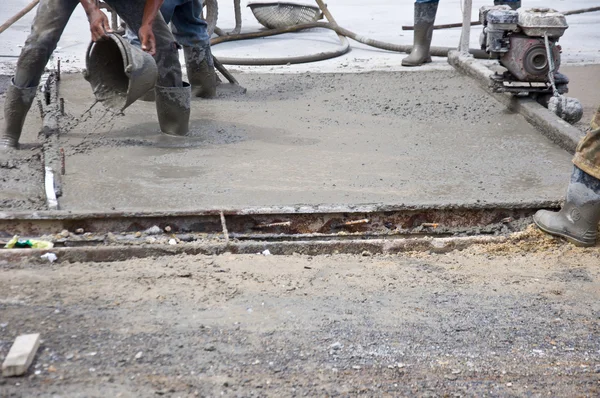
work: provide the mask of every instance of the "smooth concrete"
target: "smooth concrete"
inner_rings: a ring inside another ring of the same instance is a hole
[[[561,72],[567,75],[570,79],[568,96],[576,98],[580,100],[584,109],[584,114],[581,120],[575,125],[580,129],[585,131],[589,128],[590,122],[596,111],[600,106],[600,64],[595,65],[567,66],[561,66]]]
[[[118,210],[133,209],[160,210],[310,204],[342,204],[380,203],[399,205],[429,205],[507,203],[562,199],[571,169],[570,155],[547,140],[519,115],[508,113],[505,107],[481,90],[474,81],[453,71],[422,73],[323,75],[245,75],[241,83],[248,88],[248,95],[214,100],[193,100],[191,137],[167,137],[159,132],[153,103],[136,102],[121,116],[108,114],[98,105],[90,112],[82,114],[92,103],[90,86],[78,75],[64,76],[61,87],[67,113],[79,119],[61,139],[66,155],[66,170],[61,208],[68,210]]]

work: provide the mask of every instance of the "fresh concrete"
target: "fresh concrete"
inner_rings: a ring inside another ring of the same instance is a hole
[[[580,100],[584,109],[584,114],[582,120],[575,125],[580,129],[585,131],[589,128],[590,122],[594,115],[600,104],[600,64],[595,65],[565,66],[561,66],[561,72],[567,75],[570,79],[568,96],[576,98]]]
[[[494,98],[505,105],[509,109],[522,115],[529,123],[538,128],[540,132],[558,145],[571,153],[575,152],[577,144],[583,137],[583,133],[577,128],[563,120],[552,112],[542,106],[531,98],[519,98],[507,93],[494,93],[491,89],[491,78],[495,72],[487,65],[493,66],[497,64],[488,62],[484,63],[471,57],[462,56],[458,51],[450,51],[448,57],[448,62],[454,66],[457,70],[474,79]]]
[[[192,136],[187,138],[167,137],[159,133],[153,103],[138,102],[126,111],[126,116],[110,116],[99,107],[80,117],[92,103],[89,85],[79,76],[65,76],[61,84],[61,95],[65,96],[67,113],[81,119],[62,139],[66,154],[66,170],[61,208],[68,210],[122,210],[131,209],[162,210],[275,205],[380,203],[400,205],[426,205],[514,203],[561,199],[571,170],[570,155],[542,136],[519,115],[510,113],[468,78],[453,71],[419,73],[343,75],[247,75],[242,82],[249,90],[247,96],[193,101]]]

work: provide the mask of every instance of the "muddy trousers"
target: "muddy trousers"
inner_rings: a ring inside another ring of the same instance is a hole
[[[38,85],[47,63],[56,47],[64,29],[68,22],[75,8],[79,4],[79,0],[41,0],[29,35],[19,57],[13,83],[15,90],[24,90]],[[157,84],[164,87],[183,87],[181,67],[178,56],[177,46],[170,29],[159,13],[153,24],[153,28],[156,40],[156,54],[155,59],[159,70]],[[14,108],[14,102],[7,101],[5,105],[5,114],[6,130],[0,134],[0,140],[18,142],[21,133],[22,123],[32,103],[21,103],[18,112]],[[105,0],[120,16],[124,21],[136,31],[140,28],[146,0]]]
[[[588,174],[600,180],[600,106],[591,122],[591,129],[579,143],[574,157],[573,162],[578,168],[584,171]]]

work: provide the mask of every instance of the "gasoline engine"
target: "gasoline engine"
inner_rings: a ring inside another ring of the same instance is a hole
[[[578,100],[564,96],[568,91],[569,79],[558,71],[561,63],[561,48],[557,42],[568,27],[565,16],[556,10],[545,8],[537,8],[512,10],[508,5],[485,6],[480,9],[480,20],[484,27],[480,37],[481,48],[500,63],[507,70],[502,73],[496,73],[492,79],[494,92],[509,92],[515,94],[529,94],[566,121],[574,123],[580,120],[583,114],[583,108]]]

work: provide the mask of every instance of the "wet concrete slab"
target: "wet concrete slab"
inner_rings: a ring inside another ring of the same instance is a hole
[[[93,103],[90,86],[78,75],[65,75],[60,86],[67,113],[75,118],[65,125],[61,141],[66,153],[66,170],[61,207],[68,210],[156,210],[310,204],[351,204],[380,203],[394,205],[428,205],[510,203],[562,199],[571,169],[570,155],[547,140],[519,115],[510,113],[469,79],[453,71],[435,71],[423,73],[400,73],[269,75],[241,75],[240,80],[249,90],[245,96],[193,101],[191,137],[167,137],[159,132],[153,103],[137,102],[121,116],[107,114],[99,105],[84,113]]]
[[[561,67],[561,72],[568,76],[570,80],[568,96],[579,99],[583,105],[584,113],[581,121],[575,125],[584,131],[589,128],[591,119],[600,105],[600,64],[593,65],[567,65]]]

